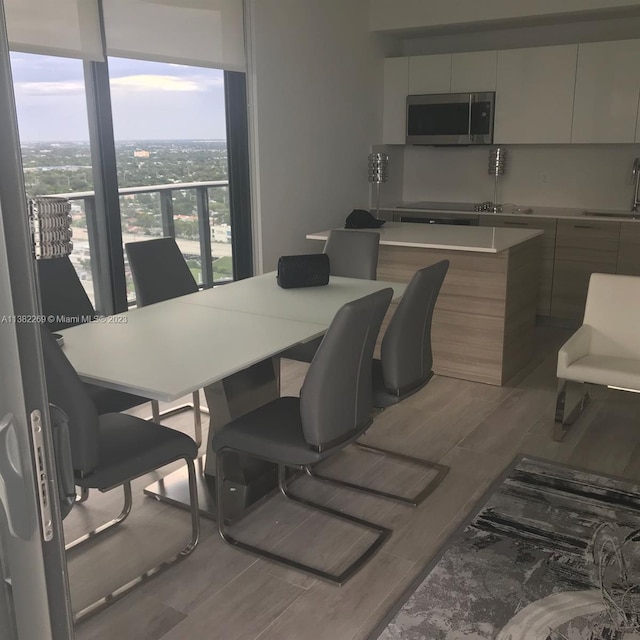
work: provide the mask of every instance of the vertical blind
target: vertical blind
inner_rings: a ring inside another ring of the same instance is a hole
[[[91,60],[103,60],[104,56],[100,30],[97,0],[4,0],[6,18],[10,49],[23,52],[75,57]]]
[[[245,71],[245,66],[242,0],[103,0],[107,51],[108,55],[212,67],[232,71]]]
[[[77,57],[89,60],[103,60],[105,48],[108,55],[216,68],[232,71],[245,71],[243,0],[102,0],[106,43],[101,40],[98,0],[4,0],[11,49],[24,52]]]

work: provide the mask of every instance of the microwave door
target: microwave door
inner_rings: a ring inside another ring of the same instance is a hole
[[[407,103],[407,141],[412,144],[439,144],[443,145],[470,144],[470,137],[471,107],[472,103],[470,94],[443,94],[428,96],[409,96]]]

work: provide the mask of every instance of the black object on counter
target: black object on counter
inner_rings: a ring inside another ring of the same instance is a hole
[[[369,211],[360,209],[355,209],[347,216],[345,223],[345,229],[354,229],[377,228],[381,227],[385,221],[383,220],[376,219]]]

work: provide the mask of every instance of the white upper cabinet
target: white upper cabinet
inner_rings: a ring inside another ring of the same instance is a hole
[[[409,90],[409,58],[405,57],[384,59],[384,86],[383,109],[383,121],[382,144],[406,144],[406,100]]]
[[[570,143],[571,137],[574,93],[578,45],[557,46],[498,51],[494,142],[499,143]]]
[[[430,94],[449,93],[451,90],[451,78],[452,54],[439,54],[437,55],[416,56],[409,58],[409,94]]]
[[[458,53],[452,55],[451,68],[451,93],[476,92],[487,92],[496,90],[497,57],[497,51],[480,51],[482,52]]]
[[[621,41],[579,44],[572,132],[571,141],[575,143],[630,143],[637,139],[637,127],[640,84],[640,40],[625,40]]]

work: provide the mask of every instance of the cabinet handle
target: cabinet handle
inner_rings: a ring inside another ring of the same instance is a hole
[[[600,227],[593,225],[588,225],[574,224],[573,227],[577,229],[597,229]]]
[[[527,222],[513,221],[504,221],[505,226],[506,225],[523,226],[529,226],[529,223]]]

